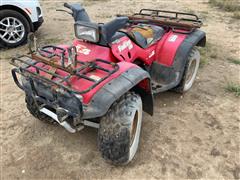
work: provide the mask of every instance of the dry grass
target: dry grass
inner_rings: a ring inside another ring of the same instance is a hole
[[[235,13],[234,11],[233,17],[237,19],[240,19],[240,11],[236,11]]]
[[[228,58],[229,62],[234,63],[232,64],[240,65],[240,60],[235,58]]]
[[[198,49],[200,50],[201,58],[200,66],[201,68],[208,64],[209,62],[209,60],[214,59],[220,58],[218,56],[218,52],[216,47],[210,43],[208,43],[207,42],[206,47]]]
[[[240,11],[240,4],[239,0],[209,0],[209,4],[210,3],[216,6],[217,6],[226,11],[233,12]]]
[[[229,83],[226,88],[227,91],[233,93],[238,97],[240,97],[240,85],[232,83]]]
[[[238,0],[209,0],[209,3],[215,6],[219,7],[219,8],[229,12],[233,12],[233,18],[240,19],[240,1]]]

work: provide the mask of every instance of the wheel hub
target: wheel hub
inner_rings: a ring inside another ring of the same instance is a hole
[[[7,32],[10,33],[12,33],[16,31],[15,27],[13,26],[8,26],[7,28]]]

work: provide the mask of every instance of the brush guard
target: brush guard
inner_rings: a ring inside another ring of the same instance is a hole
[[[18,56],[13,58],[10,63],[17,68],[12,69],[12,76],[17,86],[33,98],[35,104],[41,112],[46,114],[51,117],[61,125],[65,127],[69,132],[73,133],[80,129],[82,129],[82,125],[87,125],[94,127],[98,127],[98,125],[90,122],[80,120],[83,113],[82,95],[89,92],[117,71],[118,71],[119,67],[116,63],[114,63],[99,59],[89,62],[84,62],[77,59],[76,47],[72,47],[65,49],[55,46],[45,46],[27,55]],[[73,77],[77,77],[79,80],[83,79],[92,83],[92,85],[87,88],[80,91],[77,90],[72,87],[70,81]],[[97,80],[87,76],[86,74],[96,70],[103,71],[107,75]],[[47,98],[40,93],[42,88],[42,92],[46,91],[50,91],[51,96]],[[100,66],[102,64],[108,65],[112,68],[110,70]],[[21,84],[17,75],[17,74],[21,75],[24,80]],[[55,71],[60,70],[66,74],[64,77]],[[73,122],[68,122],[69,117],[73,118]],[[39,66],[39,63],[43,64],[45,66]],[[43,68],[46,66],[50,67],[49,69]],[[45,73],[44,77],[41,73]],[[53,78],[57,78],[57,80],[53,80]],[[51,111],[47,107],[50,107]]]

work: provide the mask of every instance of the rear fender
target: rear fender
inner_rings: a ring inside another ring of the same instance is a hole
[[[131,90],[134,91],[140,95],[142,99],[143,103],[143,110],[148,113],[148,114],[153,115],[153,98],[151,86],[151,82],[150,78],[149,73],[145,71],[141,68],[136,66],[126,71],[119,76],[103,86],[93,97],[88,105],[85,106],[82,119],[90,119],[104,116],[107,112],[113,103],[115,102],[122,96],[127,92]]]
[[[152,79],[165,87],[162,91],[163,91],[176,87],[180,82],[182,78],[187,60],[188,56],[191,51],[195,46],[199,46],[204,47],[206,44],[206,36],[205,32],[198,30],[196,30],[187,36],[185,38],[181,43],[176,50],[174,57],[172,60],[169,59],[167,64],[161,62],[162,60],[161,58],[157,61],[152,64],[150,72]]]

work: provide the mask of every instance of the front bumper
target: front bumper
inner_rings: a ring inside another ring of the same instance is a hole
[[[75,132],[82,130],[86,126],[87,126],[99,129],[99,124],[91,121],[81,119],[83,113],[82,108],[81,98],[76,95],[65,92],[57,92],[52,90],[52,89],[40,82],[36,79],[32,79],[22,76],[22,83],[20,83],[16,75],[18,73],[17,69],[13,69],[12,72],[13,78],[17,86],[23,90],[28,96],[32,97],[37,104],[40,112],[50,117],[56,121],[60,125],[65,128],[68,132],[73,133],[77,133]]]
[[[39,110],[44,107],[48,107],[59,115],[58,119],[61,121],[62,117],[66,115],[73,118],[77,118],[81,119],[83,112],[82,97],[76,94],[61,90],[50,86],[40,80],[41,79],[28,77],[18,69],[16,68],[12,70],[12,75],[15,82],[17,86],[21,89],[30,97],[32,97],[37,104],[39,104]],[[17,75],[18,74],[22,75],[20,80]]]
[[[33,23],[33,30],[34,32],[38,30],[41,25],[42,25],[44,21],[43,17],[39,17],[38,21]]]
[[[77,96],[76,94],[56,89],[53,88],[48,86],[41,82],[36,79],[32,79],[23,77],[22,79],[23,89],[25,93],[33,97],[39,103],[51,108],[52,109],[58,114],[58,117],[60,121],[65,121],[61,119],[66,115],[73,118],[79,118],[79,122],[82,116],[83,112],[82,101],[81,96]]]
[[[75,128],[77,128],[83,124],[88,126],[97,127],[96,124],[100,120],[95,117],[88,118],[84,117],[86,110],[90,108],[87,104],[83,104],[83,95],[91,91],[106,80],[112,75],[120,69],[119,65],[105,60],[97,59],[91,63],[87,62],[77,61],[77,56],[73,57],[72,56],[76,51],[75,47],[70,47],[66,49],[55,46],[46,46],[41,48],[36,52],[32,52],[31,56],[27,55],[18,56],[13,58],[10,63],[17,68],[12,69],[12,75],[16,85],[26,93],[27,97],[31,98],[31,102],[34,102],[34,108],[51,117],[61,124],[62,122],[66,121]],[[102,77],[97,80],[91,77],[91,74],[95,71],[99,71],[102,73]],[[64,60],[72,58],[71,66]],[[91,123],[86,124],[86,119],[91,119]],[[56,62],[52,62],[53,58],[60,59]],[[66,55],[66,52],[71,53],[72,55]],[[83,84],[80,89],[73,87],[78,87]],[[54,112],[57,115],[52,116]],[[49,112],[45,109],[51,110]],[[76,66],[80,64],[80,67]],[[51,70],[51,66],[54,70]],[[21,79],[17,78],[21,76]],[[90,124],[96,123],[93,125]],[[76,67],[72,67],[72,65]]]
[[[58,115],[50,110],[46,108],[41,108],[40,111],[41,112],[45,114],[53,119],[62,126],[69,132],[71,133],[75,133],[77,130],[72,127],[67,121],[62,121],[62,122],[58,119]]]

